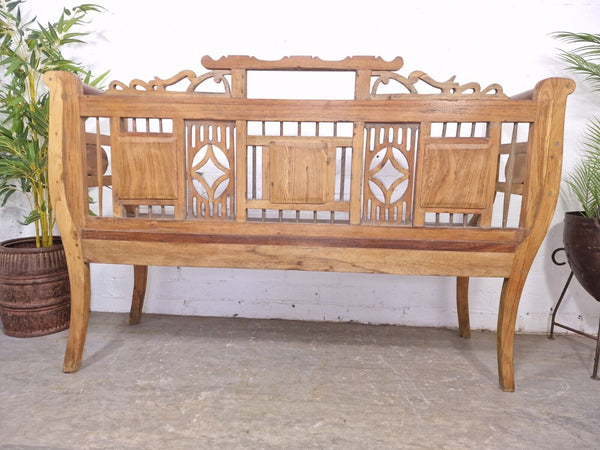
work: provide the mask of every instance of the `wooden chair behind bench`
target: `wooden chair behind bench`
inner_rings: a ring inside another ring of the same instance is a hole
[[[51,72],[44,77],[51,91],[50,174],[51,194],[68,260],[72,294],[72,317],[63,371],[72,372],[80,368],[89,315],[90,287],[89,263],[132,264],[135,268],[131,323],[140,322],[148,265],[256,268],[456,276],[460,335],[469,337],[468,277],[503,277],[498,318],[498,361],[500,385],[505,390],[514,391],[513,344],[518,303],[530,266],[550,224],[559,191],[566,96],[575,89],[572,80],[555,78],[542,81],[533,90],[510,99],[497,84],[484,89],[475,83],[437,82],[422,72],[400,75],[401,57],[389,62],[373,57],[355,57],[336,62],[307,57],[291,57],[272,62],[244,56],[232,56],[214,60],[205,56],[201,62],[210,71],[202,76],[186,70],[166,80],[113,82],[106,92],[91,90],[69,73]],[[350,100],[311,100],[247,98],[248,73],[266,71],[346,71],[354,74],[354,91]],[[428,93],[416,92],[424,85]]]

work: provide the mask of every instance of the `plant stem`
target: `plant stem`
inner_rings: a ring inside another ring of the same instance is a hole
[[[35,221],[36,241],[36,247],[40,247],[41,245],[40,238],[41,232],[40,234],[41,221],[37,220]],[[33,192],[33,197],[34,205],[37,210],[39,210],[39,200],[38,196],[37,189],[33,188],[32,190]]]

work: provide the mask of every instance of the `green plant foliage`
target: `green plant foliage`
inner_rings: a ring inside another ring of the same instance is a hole
[[[92,86],[98,86],[107,76],[108,72],[95,78],[80,63],[67,59],[63,54],[63,48],[68,45],[85,43],[83,39],[90,33],[81,30],[89,21],[89,14],[103,11],[101,6],[93,4],[83,4],[69,9],[65,8],[57,21],[43,25],[34,19],[27,21],[23,19],[21,7],[25,0],[0,1],[0,100],[0,206],[4,206],[11,196],[18,191],[24,192],[30,203],[30,212],[25,215],[23,224],[35,223],[37,246],[51,246],[53,240],[54,214],[48,192],[48,131],[49,97],[42,80],[43,73],[50,70],[66,70],[77,74]]]
[[[566,181],[580,203],[585,216],[600,219],[600,119],[594,117],[589,123],[583,140],[584,154]],[[567,44],[573,44],[578,46],[571,50],[561,50],[559,55],[562,60],[567,63],[568,69],[583,76],[594,91],[600,92],[600,34],[558,32],[553,35]]]
[[[574,169],[567,181],[573,192],[580,203],[583,209],[585,216],[590,217],[600,218],[600,120],[596,118],[591,121],[586,133],[584,140],[585,153]]]

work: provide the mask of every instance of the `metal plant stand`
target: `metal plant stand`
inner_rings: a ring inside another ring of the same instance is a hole
[[[573,277],[573,272],[571,271],[569,275],[559,298],[553,310],[549,338],[554,340],[554,327],[557,326],[592,339],[596,341],[596,348],[593,367],[592,378],[598,380],[600,379],[597,374],[600,356],[600,322],[599,320],[598,332],[595,336],[590,334],[573,328],[556,321],[556,315]],[[562,262],[557,261],[556,258],[557,253],[565,249],[561,247],[556,249],[552,254],[552,260],[555,265],[561,266],[566,264],[566,261]]]

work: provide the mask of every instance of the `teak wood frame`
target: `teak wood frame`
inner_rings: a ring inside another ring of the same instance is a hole
[[[90,296],[90,262],[134,265],[134,285],[130,324],[140,322],[149,265],[222,267],[457,276],[457,306],[460,336],[469,337],[468,277],[503,277],[497,331],[499,383],[504,391],[514,391],[513,344],[518,305],[527,274],[550,223],[559,193],[565,103],[575,84],[569,79],[553,78],[539,82],[535,89],[510,99],[497,84],[483,90],[475,83],[437,82],[420,71],[404,77],[395,72],[402,67],[401,57],[388,62],[372,57],[355,57],[336,62],[307,57],[290,57],[277,61],[263,61],[244,56],[232,56],[214,60],[205,56],[201,62],[211,71],[201,77],[187,70],[167,80],[113,82],[107,92],[93,91],[68,72],[48,72],[44,80],[50,88],[50,183],[52,199],[68,262],[72,296],[71,323],[63,370],[72,373],[80,368],[89,318]],[[249,70],[354,71],[355,87],[353,100],[248,99],[246,78]],[[434,124],[483,125],[484,135],[433,134]],[[527,123],[528,135],[522,143],[513,136],[509,143],[501,143],[502,125],[508,123]],[[90,215],[89,190],[97,187],[100,205],[111,196],[113,214]],[[321,123],[351,123],[351,135],[321,135],[318,129]],[[126,128],[126,118],[160,119],[160,130]],[[508,206],[513,195],[522,196],[517,226],[507,227]],[[501,225],[492,225],[493,204],[498,192],[505,196]],[[86,131],[88,118],[108,118],[109,131]],[[200,168],[210,160],[221,178],[209,184]],[[197,92],[198,87],[210,79],[224,86],[222,93]],[[403,93],[380,93],[381,87],[393,81],[403,88]],[[431,95],[416,93],[419,82],[439,90]],[[297,124],[298,132],[289,137],[283,130],[288,121]],[[166,87],[188,81],[187,92],[173,92]],[[306,137],[300,130],[308,123],[316,123],[317,131]],[[281,125],[281,133],[264,131],[269,120]],[[381,174],[384,169],[396,172],[393,183],[386,183]],[[504,177],[498,175],[501,155],[508,155]],[[107,174],[105,148],[111,148],[111,173]],[[262,123],[263,132],[250,133],[251,122]],[[171,122],[170,130],[163,130],[164,118]],[[439,219],[446,213],[451,218],[445,223]],[[331,216],[329,221],[317,220],[324,214]]]

